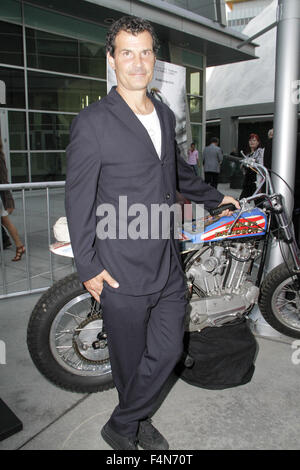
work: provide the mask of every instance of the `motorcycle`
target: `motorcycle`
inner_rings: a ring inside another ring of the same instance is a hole
[[[185,274],[189,304],[185,327],[186,332],[200,331],[208,327],[217,327],[249,315],[254,305],[258,303],[260,311],[266,321],[278,332],[294,338],[300,338],[300,266],[299,251],[294,235],[292,224],[285,208],[282,196],[275,193],[268,170],[250,158],[244,156],[239,163],[259,173],[261,180],[254,194],[240,201],[240,209],[228,206],[233,211],[230,216],[219,216],[227,206],[218,207],[202,220],[204,226],[199,230],[195,221],[183,225],[181,244],[181,255]],[[107,339],[101,306],[84,287],[77,275],[73,273],[58,281],[43,294],[34,308],[28,324],[27,343],[32,360],[40,372],[55,385],[72,392],[89,393],[106,390],[114,386],[112,378]],[[268,246],[274,233],[279,243],[284,242],[289,250],[289,258],[272,270],[264,277],[264,268]],[[65,256],[73,257],[70,242],[60,241],[50,246],[52,252]],[[265,192],[259,192],[264,186]]]

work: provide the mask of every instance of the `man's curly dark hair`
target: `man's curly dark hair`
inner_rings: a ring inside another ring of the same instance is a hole
[[[117,35],[120,31],[125,31],[130,33],[134,35],[147,31],[151,34],[153,41],[153,51],[156,56],[159,49],[159,42],[157,37],[152,26],[148,21],[138,17],[128,16],[123,16],[118,20],[113,23],[109,29],[106,36],[106,50],[113,58],[115,51],[115,39]]]

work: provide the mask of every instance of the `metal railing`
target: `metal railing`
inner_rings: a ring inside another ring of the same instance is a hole
[[[49,245],[54,241],[52,234],[52,226],[59,217],[64,216],[64,191],[59,191],[65,187],[65,181],[43,182],[8,184],[0,185],[0,190],[19,191],[13,194],[16,207],[14,212],[9,216],[23,240],[25,251],[22,260],[14,263],[10,261],[3,246],[2,235],[0,237],[0,247],[2,280],[0,284],[0,290],[2,284],[2,292],[0,292],[0,299],[28,294],[43,292],[49,288],[54,282],[54,274],[66,268],[70,272],[74,271],[73,260],[64,258],[60,261],[60,266],[55,270],[53,263],[53,255],[49,249]],[[56,201],[53,205],[58,212],[55,217],[55,210],[51,210],[51,196]],[[33,287],[33,281],[37,284],[42,280],[48,285]],[[14,290],[13,286],[21,285]],[[20,278],[15,279],[18,273]],[[48,252],[45,260],[46,249]]]

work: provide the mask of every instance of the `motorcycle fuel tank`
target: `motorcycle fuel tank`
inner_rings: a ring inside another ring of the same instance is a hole
[[[263,211],[255,207],[242,213],[238,219],[237,219],[239,211],[235,211],[232,215],[223,217],[208,217],[204,218],[204,224],[199,224],[200,228],[197,228],[197,223],[185,223],[182,232],[181,244],[183,249],[188,247],[191,244],[202,244],[205,242],[212,242],[227,239],[237,239],[241,238],[265,235],[267,227],[267,216]]]

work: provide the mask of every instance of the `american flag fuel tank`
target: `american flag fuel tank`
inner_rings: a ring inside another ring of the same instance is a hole
[[[239,211],[235,211],[231,216],[221,217],[206,217],[202,225],[202,229],[197,230],[197,224],[185,224],[182,233],[181,243],[183,250],[185,245],[198,244],[223,240],[228,239],[237,239],[241,238],[265,235],[267,227],[267,218],[265,213],[258,208],[254,208],[242,213],[237,221],[236,219]],[[235,223],[230,234],[229,231],[235,219]]]

